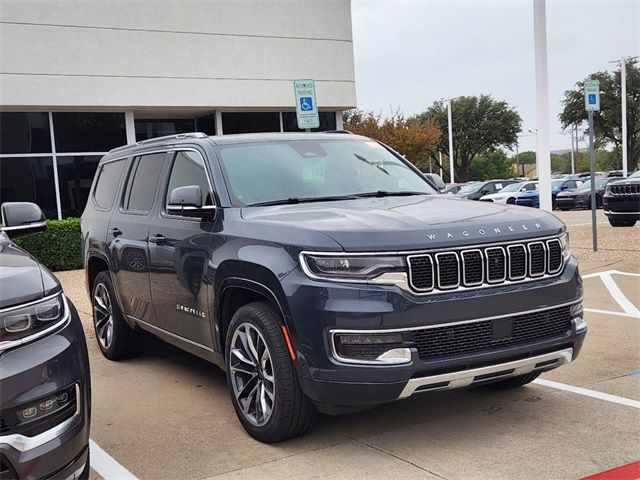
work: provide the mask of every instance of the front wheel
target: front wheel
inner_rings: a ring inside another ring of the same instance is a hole
[[[246,305],[237,310],[231,321],[226,339],[225,357],[227,368],[227,378],[234,408],[239,419],[246,431],[257,440],[267,443],[272,443],[288,439],[304,433],[313,423],[317,415],[317,409],[301,390],[277,314],[269,304],[258,302]]]

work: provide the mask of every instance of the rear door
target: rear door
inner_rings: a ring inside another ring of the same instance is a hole
[[[119,206],[110,219],[107,240],[112,269],[112,276],[120,306],[124,314],[149,323],[155,323],[155,314],[151,301],[149,278],[149,254],[148,241],[150,216],[157,191],[160,174],[167,156],[167,152],[160,152],[133,157]]]
[[[149,233],[151,295],[157,314],[156,324],[161,328],[191,342],[212,349],[213,345],[209,306],[213,293],[208,274],[213,248],[213,221],[167,214],[166,208],[171,190],[178,187],[198,185],[202,193],[203,205],[214,206],[214,198],[202,151],[185,149],[171,153],[170,165],[159,196],[160,208],[152,223]]]

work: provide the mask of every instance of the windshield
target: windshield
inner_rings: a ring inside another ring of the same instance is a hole
[[[640,170],[638,171],[637,171],[628,177],[629,178],[636,178],[640,177]]]
[[[559,180],[553,180],[551,183],[551,188],[554,189],[560,189],[565,181],[566,181],[565,179],[561,179]]]
[[[596,188],[599,188],[603,186],[610,179],[606,178],[595,178],[595,184]],[[589,190],[591,187],[591,181],[589,180],[584,183],[577,188],[576,191],[582,191]]]
[[[513,183],[515,184],[510,184],[506,186],[501,190],[500,189],[500,193],[507,192],[515,192],[517,191],[524,186],[524,183]]]
[[[460,194],[468,194],[473,193],[481,189],[481,187],[485,184],[481,182],[477,182],[479,183],[475,183],[467,185],[461,188],[457,193]]]
[[[217,147],[224,173],[225,179],[233,204],[241,206],[256,204],[300,200],[309,201],[331,198],[339,201],[343,197],[352,198],[356,195],[376,193],[391,195],[395,193],[432,194],[436,192],[425,179],[378,143],[364,140],[345,141],[327,139],[319,141],[313,140],[299,140],[267,143],[226,145]]]

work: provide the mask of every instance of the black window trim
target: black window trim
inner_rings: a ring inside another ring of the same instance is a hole
[[[122,182],[123,174],[127,167],[127,162],[131,159],[128,155],[127,157],[122,157],[104,162],[98,164],[94,185],[92,185],[90,197],[94,206],[98,211],[107,212],[111,211],[118,198],[118,193],[120,189],[120,185]],[[117,161],[121,161],[125,162],[117,184],[115,187],[116,191],[115,192],[114,199],[111,204],[108,208],[103,207],[99,204],[95,198],[96,190],[105,165],[117,162]]]
[[[126,199],[129,197],[132,185],[129,180],[133,178],[140,162],[140,158],[144,156],[158,154],[164,154],[163,166],[167,159],[167,156],[170,152],[170,150],[164,149],[145,152],[138,152],[131,155],[132,160],[130,165],[128,167],[128,171],[126,177],[126,182],[120,198],[118,211],[122,214],[129,215],[148,216],[153,210],[157,196],[158,187],[157,184],[150,210],[146,211],[138,210],[129,210],[124,207]],[[162,171],[160,175],[162,177]]]
[[[190,151],[199,154],[203,161],[208,184],[212,195],[213,210],[220,208],[216,197],[216,191],[213,185],[212,178],[208,163],[206,154],[196,148],[185,147],[181,148],[176,148],[167,153],[171,154],[169,161],[169,166],[163,180],[161,193],[164,193],[158,197],[161,198],[160,213],[161,218],[173,219],[200,223],[203,219],[170,214],[166,212],[166,206],[165,201],[171,175],[171,174],[176,157],[179,152]]]

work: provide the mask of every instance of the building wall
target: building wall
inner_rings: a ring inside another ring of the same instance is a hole
[[[255,109],[293,106],[292,79],[315,78],[319,106],[329,109],[344,109],[356,106],[350,7],[350,0],[234,0],[134,0],[2,0],[0,7],[0,104],[3,108],[30,109],[45,106],[50,108],[89,109],[206,108]]]

